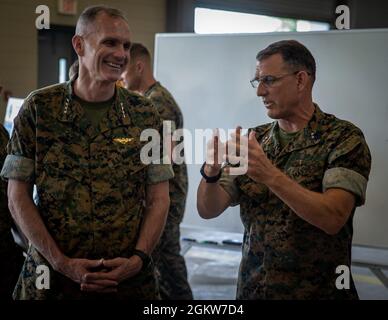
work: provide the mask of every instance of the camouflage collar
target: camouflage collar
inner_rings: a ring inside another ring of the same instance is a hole
[[[58,115],[58,120],[62,122],[70,122],[78,126],[82,129],[85,129],[90,134],[98,134],[90,129],[91,123],[84,115],[84,111],[80,103],[73,98],[73,87],[75,79],[73,79],[65,83],[65,92],[62,104],[63,107]],[[116,86],[115,93],[115,97],[112,108],[108,112],[108,117],[104,118],[100,124],[99,133],[103,132],[115,127],[130,124],[130,117],[128,113],[128,108],[125,108],[126,101],[121,88]]]
[[[313,114],[306,127],[300,131],[300,133],[295,136],[293,140],[289,143],[282,149],[281,148],[279,140],[277,136],[277,131],[279,126],[277,121],[273,122],[270,127],[264,135],[262,140],[263,150],[274,158],[278,158],[283,156],[291,152],[309,147],[310,146],[315,145],[319,143],[323,133],[322,130],[322,123],[325,117],[325,115],[320,109],[318,105],[314,103],[315,109]]]
[[[147,97],[149,96],[154,89],[160,86],[160,82],[158,81],[157,81],[153,84],[145,91],[144,96]]]
[[[65,91],[62,105],[63,107],[58,115],[58,120],[62,121],[63,122],[72,122],[77,118],[81,119],[84,113],[84,112],[82,108],[78,102],[73,99],[73,86],[75,79],[73,79],[65,83]]]

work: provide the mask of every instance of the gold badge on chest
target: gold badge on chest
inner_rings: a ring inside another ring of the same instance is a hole
[[[127,145],[132,144],[132,143],[134,140],[134,138],[124,137],[117,137],[113,138],[113,141],[117,143]]]

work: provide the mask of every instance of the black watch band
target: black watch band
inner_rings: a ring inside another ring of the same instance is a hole
[[[141,259],[143,264],[142,265],[142,270],[143,270],[148,267],[151,261],[151,259],[149,255],[142,251],[137,249],[134,249],[132,254],[135,255],[137,255]]]
[[[222,170],[220,170],[218,174],[216,176],[212,176],[210,177],[205,174],[204,170],[206,163],[207,162],[204,162],[201,168],[200,172],[203,178],[205,179],[206,183],[215,183],[221,178]]]

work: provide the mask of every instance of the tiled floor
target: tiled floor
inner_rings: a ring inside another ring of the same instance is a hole
[[[185,255],[188,271],[189,279],[193,292],[194,298],[201,300],[205,299],[224,300],[230,300],[235,299],[236,291],[238,267],[241,256],[240,252],[216,249],[197,247],[192,247]]]
[[[194,298],[200,300],[205,299],[224,300],[235,299],[238,268],[241,257],[241,254],[238,248],[225,250],[212,248],[211,245],[193,245],[189,250],[187,245],[185,255],[189,276],[189,280],[193,290]],[[388,300],[388,290],[369,269],[361,267],[352,267],[352,272],[360,298],[364,300]],[[361,258],[366,257],[373,260],[373,251],[357,248],[356,257]],[[214,232],[205,236],[206,239],[215,240]],[[378,258],[385,257],[380,254]],[[185,243],[183,244],[183,249],[185,249]],[[384,271],[387,277],[388,272]]]

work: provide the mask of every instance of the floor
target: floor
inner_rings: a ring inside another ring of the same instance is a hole
[[[228,300],[235,299],[238,268],[241,257],[239,246],[220,246],[220,235],[215,232],[186,232],[182,232],[184,240],[182,246],[182,251],[185,255],[188,271],[189,281],[192,287],[194,298],[198,300],[210,299],[219,300]],[[388,289],[367,267],[359,267],[353,266],[352,271],[360,299],[365,300],[388,300]],[[357,247],[353,249],[353,258],[358,261],[369,261],[382,264],[388,262],[388,250],[383,251],[360,247]],[[241,235],[222,233],[222,239],[230,239],[241,236]],[[385,269],[383,272],[388,278],[388,273]]]

